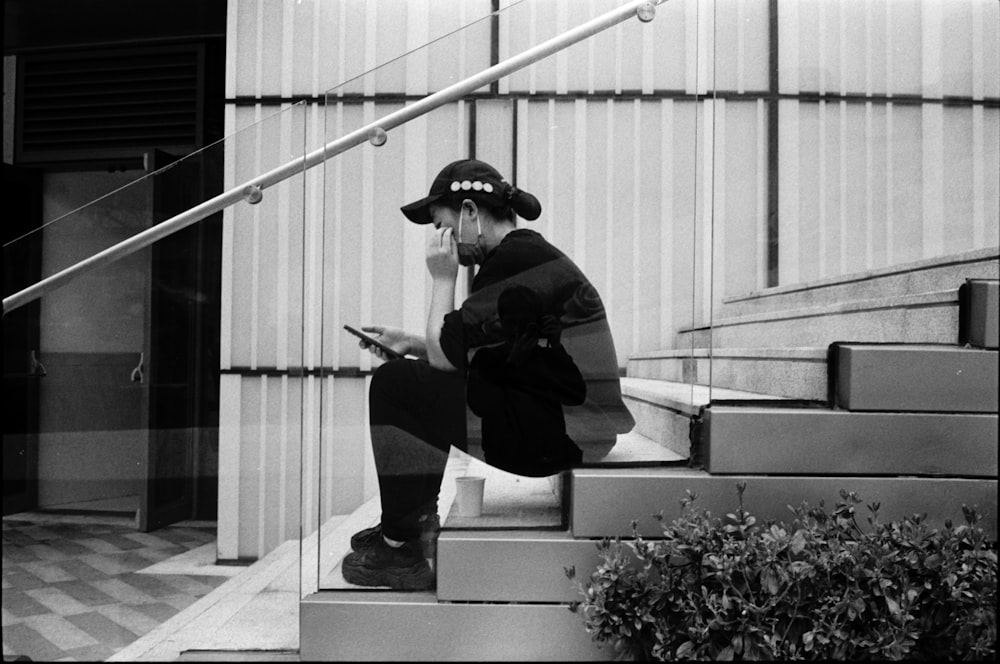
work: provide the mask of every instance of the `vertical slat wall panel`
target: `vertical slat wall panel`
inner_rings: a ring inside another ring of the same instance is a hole
[[[994,127],[1000,114],[996,108],[942,106],[938,104],[893,104],[806,102],[787,100],[780,102],[781,129],[779,162],[781,187],[779,191],[781,285],[856,272],[996,245],[996,233],[988,237],[984,229],[998,224],[996,187],[988,191],[984,183],[997,178],[997,169],[986,162],[986,132],[979,134],[976,118],[991,119]],[[739,284],[740,278],[727,274],[727,283]],[[726,269],[745,269],[729,262]]]
[[[711,322],[713,309],[721,305],[725,284],[725,263],[723,259],[726,253],[729,230],[728,201],[730,188],[727,182],[727,156],[729,152],[727,137],[727,111],[729,104],[726,99],[718,99],[706,104],[712,111],[712,151],[711,162],[705,164],[711,171],[706,173],[707,190],[705,197],[713,203],[705,207],[710,210],[709,219],[711,225],[710,234],[706,241],[708,250],[705,254],[705,279],[708,285],[708,294],[703,298],[709,307],[705,322]]]
[[[241,375],[224,375],[220,377],[219,465],[217,530],[217,558],[225,560],[233,560],[239,557],[239,541],[241,502],[241,451],[243,440]]]
[[[321,345],[324,319],[323,296],[325,285],[323,281],[323,267],[326,263],[322,212],[326,193],[324,186],[324,169],[314,168],[307,171],[303,196],[304,247],[303,322],[303,365],[308,371],[320,367],[321,355]],[[315,137],[324,135],[324,114],[318,109],[310,108],[306,119],[307,136]]]
[[[489,163],[514,184],[518,184],[514,180],[513,148],[514,136],[514,101],[506,100],[485,100],[476,102],[476,115],[477,127],[482,127],[475,135],[475,157]],[[440,165],[436,167],[429,166],[426,179],[432,177],[446,162],[440,158]],[[420,195],[425,194],[429,181],[423,185],[424,191]]]
[[[258,515],[262,488],[259,482],[261,463],[259,454],[261,435],[261,395],[266,394],[261,385],[266,382],[267,376],[258,379],[244,378],[240,382],[241,419],[238,446],[239,454],[238,477],[239,509],[236,552],[238,557],[253,558],[264,554],[258,547],[259,520]],[[223,467],[219,468],[222,476]]]
[[[425,306],[429,285],[423,262],[426,229],[407,222],[398,207],[425,194],[434,174],[446,163],[468,155],[467,141],[461,140],[465,125],[464,106],[452,105],[435,111],[394,131],[384,146],[377,148],[366,144],[330,160],[324,166],[325,207],[323,215],[326,260],[323,266],[324,299],[323,364],[329,368],[368,366],[371,355],[358,347],[357,340],[341,330],[343,323],[357,327],[374,323],[402,327],[422,335],[425,323]],[[378,118],[399,107],[394,104],[363,104],[339,102],[326,111],[337,116],[329,127],[336,131],[341,117],[347,123],[359,122],[356,117],[365,114]]]
[[[798,220],[802,217],[798,193],[800,189],[799,174],[800,153],[799,146],[800,133],[799,112],[799,102],[792,100],[783,100],[778,102],[778,112],[781,119],[781,128],[778,139],[778,175],[780,184],[778,198],[779,242],[779,284],[797,283],[799,279],[799,252],[800,248]]]
[[[705,93],[709,68],[707,56],[712,53],[713,0],[699,0],[690,2],[668,2],[658,7],[656,19],[648,24],[629,21],[511,76],[500,88],[504,92],[537,94],[542,93],[640,91],[666,90]],[[766,91],[768,79],[767,43],[767,20],[768,4],[766,0],[740,0],[741,14],[721,5],[718,12],[718,27],[721,44],[717,88],[729,90]],[[530,2],[504,16],[501,22],[501,56],[514,54],[621,4],[616,0],[591,0],[587,2]],[[743,41],[740,49],[731,48],[741,37]],[[700,76],[701,90],[696,89],[696,81]],[[575,63],[571,66],[560,66],[559,62]],[[697,31],[701,17],[701,36]],[[700,40],[699,51],[693,49]]]
[[[677,328],[692,323],[693,222],[695,210],[696,184],[704,174],[695,172],[695,147],[702,144],[695,135],[695,103],[670,100],[578,101],[528,101],[519,103],[517,133],[528,137],[519,144],[519,182],[538,197],[544,209],[539,220],[524,225],[540,232],[577,262],[601,293],[609,315],[620,362],[636,351],[672,347]],[[756,128],[756,111],[751,111],[749,120]],[[753,187],[749,210],[756,210]],[[742,194],[731,201],[734,208]]]
[[[874,95],[874,100],[806,101],[785,98],[779,102],[779,282],[780,286],[996,245],[995,235],[983,231],[998,224],[998,198],[991,183],[998,178],[981,145],[992,137],[979,129],[1000,116],[996,105],[951,105],[940,100],[962,97],[973,100],[996,99],[1000,70],[1000,4],[990,1],[911,0],[852,2],[845,0],[779,0],[779,91],[785,95]],[[727,283],[738,284],[742,279],[727,274]],[[906,96],[905,104],[891,99]]]
[[[316,232],[305,223],[306,183],[315,194],[315,176],[297,176],[268,190],[258,205],[239,204],[228,209],[224,216],[224,257],[222,318],[228,332],[220,368],[278,371],[304,366],[303,332],[307,306],[303,299],[305,261],[317,262],[305,252],[304,234]],[[286,375],[225,377],[221,386],[223,402],[235,407],[243,421],[220,427],[220,457],[227,461],[219,467],[233,470],[220,474],[220,512],[237,527],[220,531],[219,550],[221,558],[251,558],[262,555],[298,532],[303,400],[300,377]],[[308,141],[316,139],[316,108],[309,119],[303,106],[255,106],[234,108],[226,115],[230,136],[225,150],[232,166],[226,177],[231,185],[301,156]]]
[[[727,293],[741,292],[756,285],[759,266],[766,263],[758,237],[766,221],[761,210],[766,210],[766,136],[761,135],[766,119],[764,105],[751,101],[744,102],[728,101],[725,108],[725,121],[717,128],[725,138],[725,144],[716,146],[720,168],[716,175],[716,228],[722,227],[725,234],[723,243],[717,238],[713,260],[717,270],[722,269],[722,278],[715,285],[717,301]],[[719,186],[724,187],[725,197],[720,199]],[[720,209],[725,213],[723,219],[717,215]]]

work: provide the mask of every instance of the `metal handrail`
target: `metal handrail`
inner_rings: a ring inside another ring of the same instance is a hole
[[[366,141],[379,145],[384,141],[386,132],[570,46],[634,16],[647,23],[655,17],[655,7],[667,0],[633,0],[627,3],[450,86],[430,95],[285,164],[233,188],[75,264],[3,299],[3,315],[60,287],[84,272],[104,266],[125,257],[226,208],[242,200],[258,202],[263,190]]]

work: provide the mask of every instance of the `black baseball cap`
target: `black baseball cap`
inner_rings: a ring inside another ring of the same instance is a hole
[[[508,203],[517,214],[529,220],[537,219],[541,211],[540,205],[535,197],[509,184],[494,167],[484,162],[473,159],[465,159],[451,162],[441,170],[434,180],[427,196],[400,208],[404,215],[411,221],[418,224],[427,224],[433,222],[428,207],[440,199],[451,196],[475,198],[499,207]]]

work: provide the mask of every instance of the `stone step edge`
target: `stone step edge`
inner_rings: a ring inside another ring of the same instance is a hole
[[[635,353],[628,357],[629,361],[684,359],[708,359],[712,358],[733,359],[789,360],[800,360],[827,361],[831,346],[846,346],[892,350],[913,350],[987,352],[997,350],[963,345],[958,343],[902,342],[894,342],[843,340],[832,342],[829,346],[817,347],[758,348],[752,347],[672,349],[662,349]]]
[[[732,304],[831,288],[848,286],[861,282],[875,281],[883,278],[904,275],[920,271],[931,270],[985,261],[1000,257],[996,246],[970,250],[945,256],[919,259],[914,261],[846,274],[820,278],[811,281],[762,289],[724,298],[722,304]]]
[[[641,401],[685,415],[696,416],[702,407],[716,400],[779,401],[789,401],[787,397],[685,383],[653,379],[625,377],[620,379],[623,398]]]
[[[774,348],[737,347],[727,348],[713,348],[699,347],[684,349],[663,349],[634,353],[628,357],[628,362],[637,361],[669,359],[708,359],[712,358],[729,359],[790,360],[796,360],[825,362],[827,358],[828,347],[796,347]]]
[[[714,320],[710,323],[682,327],[677,330],[680,335],[719,328],[761,323],[768,323],[786,320],[868,312],[874,311],[948,305],[959,306],[958,287],[949,289],[909,295],[867,299],[848,302],[739,316]]]

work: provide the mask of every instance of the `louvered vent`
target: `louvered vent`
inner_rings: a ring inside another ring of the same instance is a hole
[[[17,159],[24,163],[105,162],[140,157],[145,150],[154,147],[187,152],[197,148],[202,70],[201,50],[197,45],[20,56],[18,110],[20,125]]]

